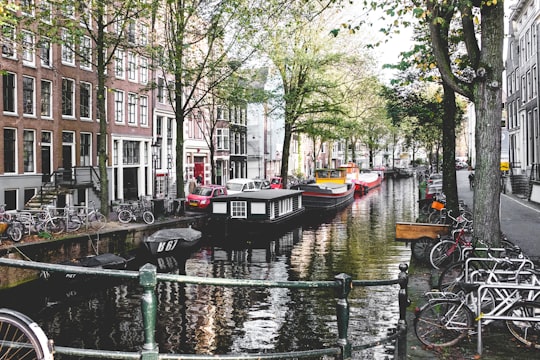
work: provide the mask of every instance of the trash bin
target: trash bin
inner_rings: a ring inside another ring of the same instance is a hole
[[[153,207],[153,213],[156,219],[157,218],[163,217],[165,212],[164,199],[152,199]]]
[[[173,211],[174,215],[184,215],[185,213],[185,199],[183,198],[176,198],[173,202],[173,207],[174,205]]]

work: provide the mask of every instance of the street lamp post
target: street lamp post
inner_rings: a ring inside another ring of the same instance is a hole
[[[157,164],[158,160],[159,152],[161,149],[161,137],[157,137],[153,143],[151,144],[152,152],[152,165],[153,187],[153,192],[152,196],[155,200],[156,197],[157,187]]]

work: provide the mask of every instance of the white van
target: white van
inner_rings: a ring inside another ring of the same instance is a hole
[[[228,181],[227,180],[226,186],[227,190],[227,194],[234,194],[249,191],[258,191],[257,187],[252,179],[244,178],[236,178]]]

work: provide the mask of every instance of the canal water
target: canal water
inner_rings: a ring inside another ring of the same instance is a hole
[[[234,245],[231,240],[213,239],[188,257],[160,259],[156,264],[159,271],[205,277],[274,280],[333,280],[338,273],[350,274],[354,280],[392,279],[397,277],[400,263],[409,263],[410,249],[394,239],[395,221],[414,221],[417,216],[417,187],[414,178],[389,180],[365,196],[357,198],[348,208],[325,218],[314,218],[285,233]],[[156,336],[160,353],[215,354],[273,352],[314,349],[335,346],[337,338],[337,325],[335,315],[336,298],[333,290],[307,290],[272,288],[245,288],[190,285],[164,282],[158,284],[158,319]],[[113,281],[113,283],[95,282],[60,291],[49,286],[34,285],[25,296],[1,297],[0,305],[15,308],[27,314],[40,325],[57,346],[126,351],[139,350],[144,341],[140,304],[141,290],[137,283]],[[380,286],[366,288],[354,287],[349,297],[350,306],[349,339],[353,345],[369,342],[385,336],[389,327],[395,327],[398,319],[398,286]],[[354,353],[354,359],[385,359],[387,355],[383,346]],[[70,357],[57,355],[56,359],[74,359]]]

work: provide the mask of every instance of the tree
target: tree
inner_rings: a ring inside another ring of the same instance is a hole
[[[496,246],[500,244],[500,221],[499,217],[500,195],[492,190],[499,187],[500,175],[500,159],[502,86],[504,22],[504,2],[495,0],[479,1],[460,0],[452,1],[418,0],[406,1],[381,1],[368,3],[374,9],[383,8],[389,16],[409,14],[413,14],[429,31],[432,54],[446,91],[452,91],[465,97],[475,104],[476,126],[475,130],[476,146],[476,178],[481,179],[475,187],[474,200],[474,237]],[[449,95],[445,102],[447,105],[453,96]]]
[[[265,28],[266,36],[268,40],[268,56],[280,74],[283,90],[282,94],[285,122],[284,140],[282,153],[281,174],[285,187],[288,171],[288,162],[290,151],[290,146],[293,133],[303,132],[303,122],[315,119],[320,119],[324,122],[335,117],[329,115],[340,113],[339,105],[334,100],[332,95],[337,88],[333,78],[327,73],[332,66],[338,64],[341,55],[328,50],[324,48],[326,34],[321,34],[320,27],[317,17],[326,7],[311,9],[312,4],[306,3],[304,8],[301,3],[288,3],[287,8],[288,12],[283,14],[284,19],[280,19],[278,23],[274,23],[269,27]]]

